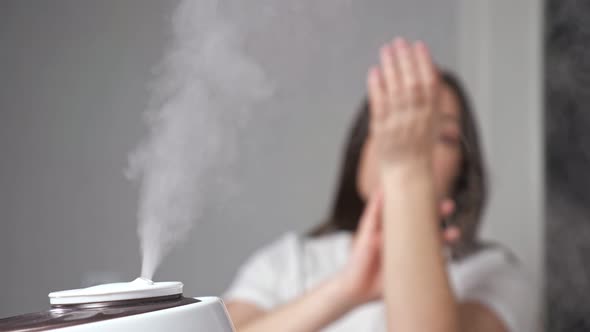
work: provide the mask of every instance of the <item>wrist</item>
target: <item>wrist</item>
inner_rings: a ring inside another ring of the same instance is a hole
[[[431,211],[436,214],[432,218],[437,219],[435,180],[431,162],[421,161],[416,162],[400,164],[395,167],[384,167],[382,170],[382,184],[385,197],[384,210],[384,220],[397,220],[402,223],[409,218],[388,218],[392,210],[397,210],[401,207],[411,207],[417,211]],[[393,214],[398,215],[398,211]]]
[[[411,179],[416,177],[421,178],[430,177],[432,173],[432,160],[429,158],[423,157],[425,158],[416,158],[389,164],[390,163],[382,163],[381,168],[381,172],[384,180],[400,178],[398,179]]]

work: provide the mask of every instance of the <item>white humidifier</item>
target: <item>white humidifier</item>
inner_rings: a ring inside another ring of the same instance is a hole
[[[49,293],[51,308],[47,311],[0,319],[0,331],[5,332],[59,331],[68,332],[127,332],[131,331],[154,332],[234,332],[233,327],[223,303],[220,299],[215,297],[195,298],[184,297],[182,293],[183,284],[179,282],[153,282],[141,277],[132,282],[107,284],[86,288]]]

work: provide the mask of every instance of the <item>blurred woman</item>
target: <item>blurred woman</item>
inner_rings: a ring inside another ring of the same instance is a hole
[[[474,118],[465,93],[453,75],[436,69],[425,45],[399,39],[381,48],[380,63],[368,72],[369,97],[362,107],[349,139],[333,211],[328,220],[305,237],[290,233],[255,254],[245,263],[225,297],[229,313],[238,331],[291,331],[296,332],[321,331],[449,331],[516,332],[531,331],[534,321],[529,301],[531,288],[519,265],[502,248],[482,246],[476,237],[486,198],[486,185],[483,161]]]

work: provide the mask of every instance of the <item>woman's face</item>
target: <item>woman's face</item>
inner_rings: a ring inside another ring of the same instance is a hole
[[[445,84],[441,91],[441,95],[439,99],[439,111],[440,121],[437,122],[437,139],[432,156],[435,186],[437,194],[441,199],[450,197],[451,192],[454,181],[458,174],[461,161],[461,134],[459,102],[455,93]],[[380,183],[379,174],[379,162],[376,147],[370,134],[362,149],[360,162],[357,179],[357,189],[362,198],[366,201],[369,196],[377,189]]]

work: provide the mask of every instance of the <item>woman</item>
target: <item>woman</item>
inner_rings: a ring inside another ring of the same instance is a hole
[[[396,331],[530,332],[533,323],[528,283],[519,267],[501,250],[478,245],[476,234],[485,200],[485,185],[482,159],[474,121],[465,95],[457,82],[450,74],[438,74],[423,43],[411,45],[402,38],[382,47],[379,66],[370,70],[368,77],[369,105],[365,105],[355,126],[349,143],[334,211],[329,221],[315,230],[309,238],[289,234],[255,254],[243,267],[226,296],[228,310],[238,331]]]

